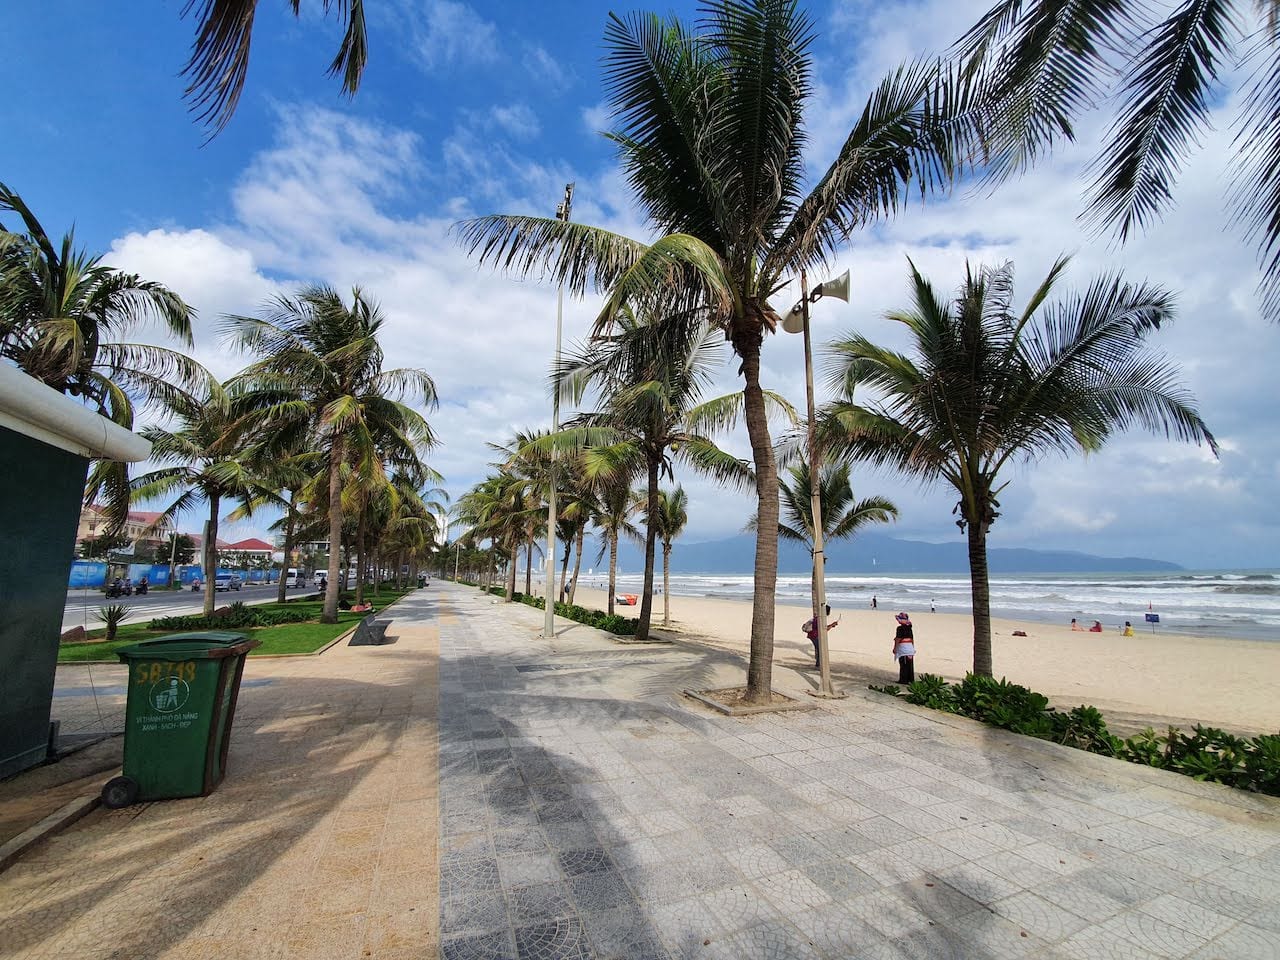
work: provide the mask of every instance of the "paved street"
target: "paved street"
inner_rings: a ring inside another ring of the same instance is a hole
[[[108,600],[99,589],[70,589],[67,594],[62,627],[63,632],[78,625],[90,629],[100,628],[101,624],[95,617],[99,609],[109,603],[121,603],[130,608],[131,613],[126,623],[136,623],[157,617],[195,614],[201,612],[204,594],[185,590],[181,591],[153,590],[142,596],[132,595]],[[241,601],[250,604],[276,601],[278,585],[264,586],[246,584],[240,591],[224,591],[217,594],[219,604]],[[289,590],[289,597],[305,595],[313,591],[296,588]]]
[[[250,662],[227,782],[211,797],[93,813],[0,875],[0,955],[7,957],[148,958],[652,957],[763,958],[1258,958],[1280,955],[1280,803],[1021,738],[859,690],[810,712],[724,718],[681,696],[680,690],[741,683],[742,663],[693,645],[624,647],[589,628],[563,623],[555,642],[537,640],[543,615],[530,607],[500,605],[474,590],[437,583],[389,608],[396,644],[380,648],[336,647],[322,657]],[[778,668],[776,687],[804,698],[808,676]]]

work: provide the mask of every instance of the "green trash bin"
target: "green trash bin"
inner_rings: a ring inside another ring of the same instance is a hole
[[[129,666],[123,772],[103,787],[102,798],[107,807],[118,808],[135,802],[208,795],[224,777],[229,740],[246,654],[262,642],[234,632],[209,631],[169,635],[119,649],[118,657]]]

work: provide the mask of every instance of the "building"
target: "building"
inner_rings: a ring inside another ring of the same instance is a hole
[[[173,523],[160,512],[130,511],[124,527],[120,532],[123,537],[136,544],[157,547],[167,543],[174,530]],[[104,533],[109,526],[105,508],[98,504],[82,507],[77,534],[77,543],[96,539]]]

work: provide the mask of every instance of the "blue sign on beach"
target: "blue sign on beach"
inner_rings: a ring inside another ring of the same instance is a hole
[[[1159,614],[1153,613],[1146,613],[1145,618],[1146,622],[1151,623],[1160,623],[1160,618]]]

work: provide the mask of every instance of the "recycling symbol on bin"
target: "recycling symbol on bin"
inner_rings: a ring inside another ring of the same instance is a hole
[[[157,711],[163,713],[169,713],[179,710],[187,701],[190,695],[189,685],[179,677],[171,676],[151,686],[149,694],[150,705]]]

